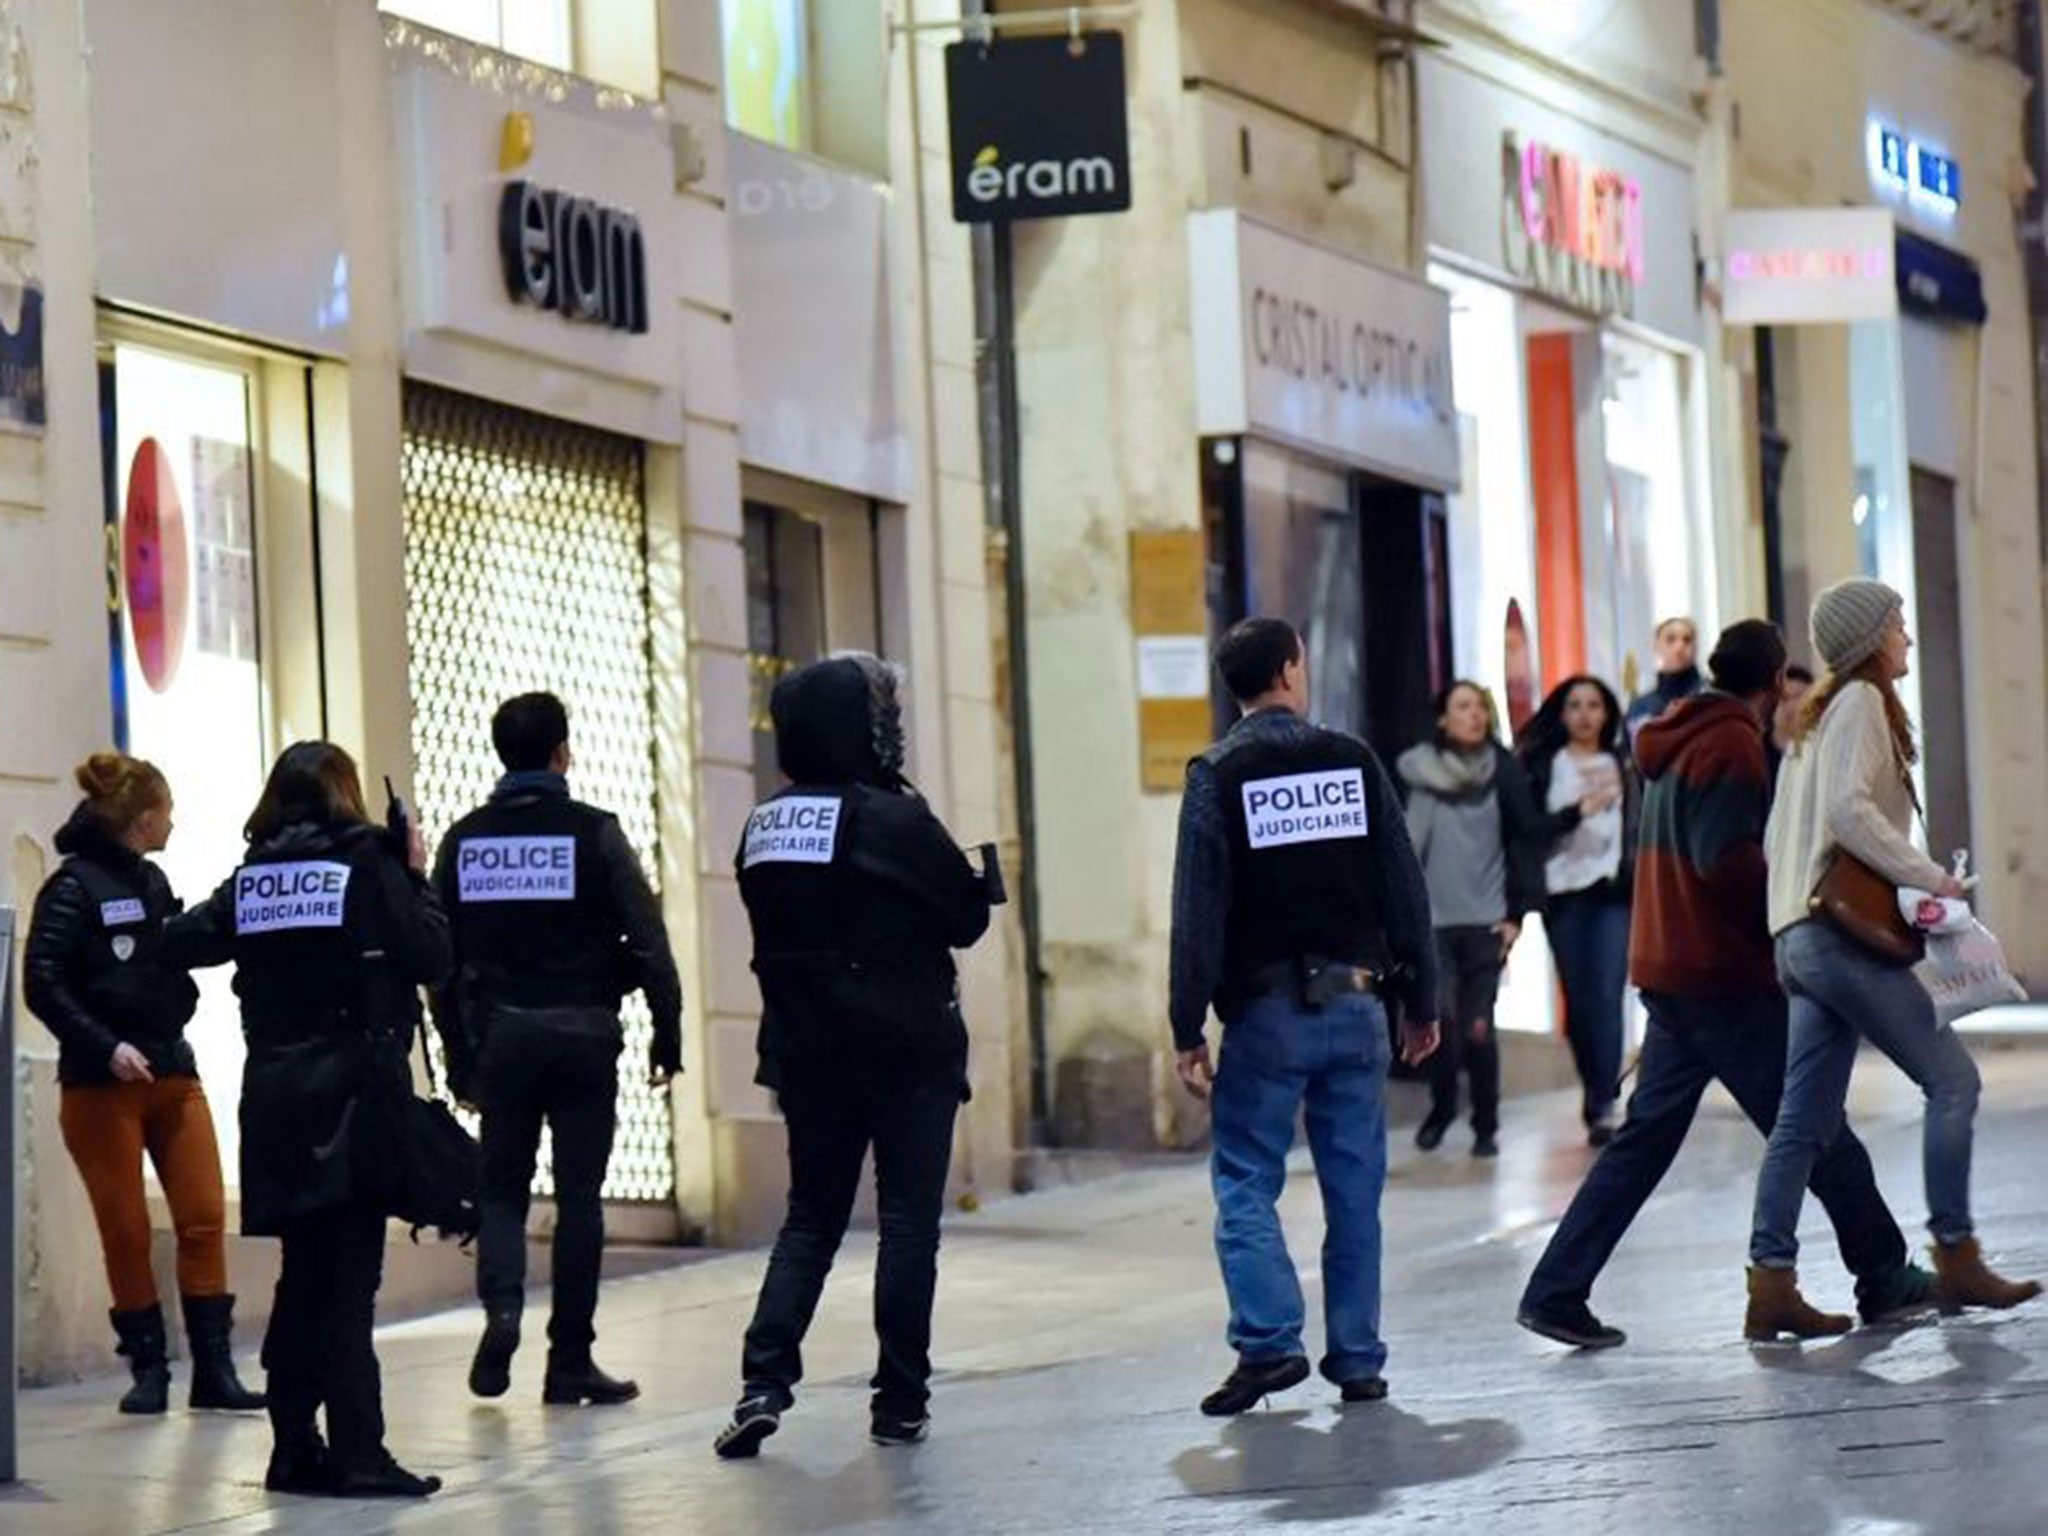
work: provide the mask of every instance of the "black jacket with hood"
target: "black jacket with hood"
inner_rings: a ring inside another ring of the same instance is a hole
[[[96,814],[82,803],[54,839],[65,860],[44,884],[35,902],[24,954],[24,989],[28,1005],[59,1040],[59,1081],[69,1086],[114,1083],[111,1056],[125,1042],[143,1053],[155,1077],[198,1075],[193,1054],[182,1032],[197,1008],[198,991],[185,971],[166,956],[162,939],[164,923],[183,909],[160,868],[119,841]]]
[[[944,1073],[966,1094],[967,1038],[951,950],[971,946],[989,926],[988,885],[902,775],[903,742],[893,674],[871,657],[818,662],[781,680],[771,699],[779,762],[790,785],[754,811],[735,862],[752,925],[763,1003],[757,1081],[779,1090],[794,1076]],[[775,828],[801,816],[815,826],[823,815],[830,833],[799,859],[773,852]]]
[[[323,824],[302,821],[251,847],[242,866],[203,904],[168,926],[165,941],[176,957],[191,965],[233,964],[248,1052],[240,1110],[243,1231],[269,1236],[312,1214],[375,1196],[362,1174],[379,1149],[360,1145],[359,1098],[374,1072],[390,1074],[394,1092],[410,1091],[405,1057],[421,1015],[418,987],[441,982],[453,961],[447,921],[430,886],[406,867],[401,846],[386,829],[359,823]],[[238,913],[238,889],[267,865],[344,865],[347,876],[339,926],[245,927]]]

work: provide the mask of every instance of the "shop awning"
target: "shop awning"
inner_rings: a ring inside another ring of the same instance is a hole
[[[1968,256],[1901,229],[1896,235],[1895,276],[1901,307],[1907,313],[1974,325],[1983,325],[1988,315],[1979,267]]]

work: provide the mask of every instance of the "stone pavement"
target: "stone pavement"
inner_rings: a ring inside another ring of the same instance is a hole
[[[1578,1358],[1520,1332],[1510,1321],[1520,1282],[1585,1164],[1570,1104],[1560,1097],[1511,1103],[1498,1167],[1474,1164],[1459,1133],[1426,1159],[1398,1132],[1387,1209],[1391,1403],[1340,1411],[1316,1382],[1235,1423],[1202,1420],[1192,1405],[1228,1369],[1204,1175],[1192,1162],[1004,1202],[950,1222],[941,1283],[935,1435],[922,1448],[881,1451],[864,1439],[870,1239],[851,1240],[821,1312],[802,1401],[756,1464],[721,1465],[708,1449],[733,1395],[738,1345],[762,1259],[742,1254],[607,1283],[601,1359],[642,1379],[646,1397],[626,1410],[543,1410],[538,1402],[541,1349],[528,1345],[502,1406],[472,1402],[462,1384],[476,1319],[466,1312],[401,1323],[381,1335],[394,1450],[450,1484],[433,1502],[404,1508],[273,1498],[259,1488],[268,1439],[262,1424],[175,1413],[162,1424],[120,1420],[107,1381],[26,1394],[23,1487],[0,1493],[4,1536],[146,1536],[151,1533],[583,1532],[1174,1532],[1369,1529],[1472,1533],[1742,1533],[1746,1536],[2040,1536],[2048,1518],[2048,1304],[1797,1348],[1750,1349],[1739,1338],[1746,1217],[1761,1142],[1725,1103],[1711,1100],[1686,1154],[1595,1293],[1597,1308],[1632,1332],[1626,1349]],[[1982,1052],[1988,1078],[1975,1184],[1986,1249],[2014,1273],[2048,1274],[2048,1051]],[[1881,1062],[1864,1063],[1854,1112],[1908,1233],[1923,1221],[1915,1098]],[[1808,1221],[1807,1285],[1818,1300],[1847,1308],[1850,1289],[1819,1222]],[[1315,1188],[1304,1164],[1290,1184],[1287,1216],[1313,1282]]]

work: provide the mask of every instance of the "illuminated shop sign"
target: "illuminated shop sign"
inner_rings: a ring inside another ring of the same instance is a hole
[[[506,291],[513,301],[556,311],[568,319],[637,334],[648,331],[647,281],[644,240],[638,219],[624,211],[601,206],[591,199],[542,188],[527,180],[511,180],[502,190],[499,212],[499,251]]]
[[[1892,317],[1898,310],[1897,261],[1893,215],[1883,208],[1730,210],[1725,227],[1727,242],[1722,301],[1723,318],[1730,324],[1834,324]]]
[[[1631,314],[1646,270],[1646,236],[1641,185],[1635,178],[1537,141],[1525,140],[1512,131],[1504,135],[1502,230],[1507,269],[1546,296],[1582,310],[1598,314]]]
[[[1932,148],[1907,137],[1903,132],[1873,118],[1866,127],[1866,147],[1872,184],[1888,195],[1905,199],[1911,205],[1946,219],[1959,211],[1962,186],[1958,162]]]

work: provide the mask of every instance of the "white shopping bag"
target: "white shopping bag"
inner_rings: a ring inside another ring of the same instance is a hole
[[[1988,1007],[2027,1000],[2025,991],[2009,969],[2000,942],[1993,933],[1974,917],[1967,904],[1959,900],[1936,898],[1925,892],[1901,889],[1898,899],[1905,918],[1927,934],[1925,956],[1914,971],[1932,999],[1940,1022],[1947,1023]]]

